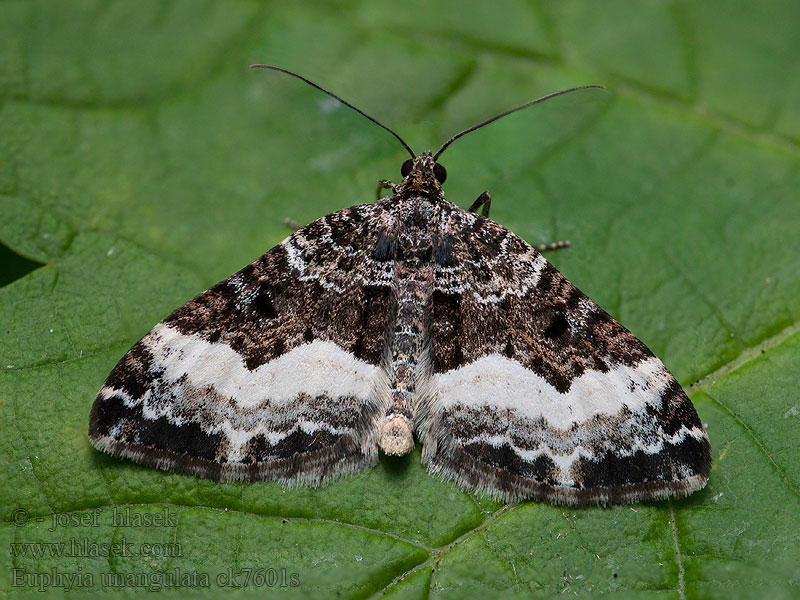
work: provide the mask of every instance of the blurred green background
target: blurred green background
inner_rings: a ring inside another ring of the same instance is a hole
[[[60,594],[82,577],[84,591],[132,597],[162,583],[175,595],[214,598],[221,588],[232,596],[453,598],[579,596],[702,598],[796,597],[800,580],[800,368],[800,169],[800,4],[787,0],[746,3],[714,1],[277,2],[233,1],[5,1],[0,4],[0,546],[0,596]],[[449,173],[444,193],[452,201],[466,207],[485,189],[492,191],[492,217],[533,243],[569,238],[573,246],[547,258],[652,348],[684,384],[711,436],[714,464],[708,488],[684,500],[610,508],[567,509],[533,502],[504,506],[431,478],[419,464],[419,452],[317,490],[285,490],[273,483],[223,485],[146,468],[96,453],[86,439],[89,409],[99,385],[122,354],[168,312],[270,248],[288,234],[283,218],[306,222],[347,205],[372,201],[379,178],[397,179],[406,153],[389,134],[295,79],[247,67],[257,61],[281,65],[321,83],[399,132],[418,152],[495,113],[563,87],[602,82],[608,92],[576,94],[524,111],[462,139],[441,158]],[[119,512],[174,517],[158,527],[123,527],[113,519]],[[142,555],[145,544],[172,544],[167,556]],[[130,542],[137,554],[102,550],[102,544]],[[81,551],[58,551],[75,540]]]

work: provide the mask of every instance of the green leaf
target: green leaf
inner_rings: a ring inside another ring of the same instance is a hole
[[[255,2],[86,0],[0,3],[0,283],[0,547],[0,596],[59,595],[67,588],[132,597],[160,587],[190,597],[217,597],[220,589],[243,596],[360,598],[383,592],[395,598],[579,595],[675,598],[795,597],[800,583],[800,465],[796,431],[800,412],[800,201],[800,78],[796,29],[800,5],[784,0],[738,5],[717,1],[406,2],[268,3]],[[604,83],[609,92],[573,94],[516,114],[456,142],[441,159],[449,174],[445,195],[464,207],[489,188],[494,218],[534,243],[570,238],[573,247],[548,257],[571,279],[650,346],[686,386],[711,437],[714,462],[708,487],[685,500],[608,508],[566,508],[531,502],[504,506],[440,482],[419,466],[419,451],[319,489],[284,489],[275,483],[223,484],[157,471],[96,452],[86,438],[89,408],[106,374],[131,345],[172,309],[250,261],[286,236],[285,216],[305,223],[335,209],[372,200],[378,179],[397,178],[405,153],[387,133],[294,79],[246,66],[269,61],[303,73],[399,131],[420,152],[467,126],[535,97],[575,84]]]

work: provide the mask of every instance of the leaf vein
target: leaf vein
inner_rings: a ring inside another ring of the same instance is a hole
[[[678,570],[677,578],[677,585],[676,587],[680,600],[686,600],[685,577],[685,572],[679,539],[674,508],[671,499],[668,504],[669,510],[669,521],[671,529],[675,562],[676,562]]]
[[[724,403],[707,391],[705,391],[706,395],[729,415],[748,435],[756,445],[759,450],[767,459],[786,485],[796,496],[800,497],[800,490],[797,489],[788,477],[784,469],[779,466],[760,439],[752,429],[729,407]]]

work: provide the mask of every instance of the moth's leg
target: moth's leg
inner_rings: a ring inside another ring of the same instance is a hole
[[[571,242],[568,240],[563,240],[561,241],[553,242],[551,243],[534,245],[533,247],[538,251],[546,251],[559,249],[569,247]]]
[[[469,208],[468,212],[476,213],[478,209],[482,207],[481,214],[488,218],[491,201],[490,195],[488,191],[484,191],[473,203]]]
[[[392,182],[388,180],[379,180],[378,187],[376,191],[376,200],[379,200],[381,197],[381,192],[385,189],[391,189],[393,193],[397,193],[397,186]]]
[[[481,215],[488,217],[491,202],[491,198],[488,191],[484,191],[467,210],[474,213],[482,206]],[[534,245],[534,248],[539,251],[546,251],[569,247],[571,242],[568,240],[564,240],[545,244]]]
[[[284,219],[284,224],[288,227],[296,231],[303,227],[302,224],[299,223],[288,217]]]

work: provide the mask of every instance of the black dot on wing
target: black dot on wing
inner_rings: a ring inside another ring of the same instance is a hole
[[[385,232],[387,231],[381,231],[378,236],[378,240],[376,244],[375,252],[374,256],[376,261],[385,261],[394,260],[397,247],[397,243],[396,239]]]
[[[506,344],[503,351],[504,355],[508,358],[513,358],[514,356],[514,349],[511,340],[510,335],[507,339]]]
[[[447,267],[453,266],[456,264],[454,247],[453,244],[453,236],[447,235],[439,239],[438,239],[434,249],[434,255],[437,265]]]
[[[549,339],[554,339],[560,337],[568,330],[569,326],[564,314],[560,313],[555,315],[544,332],[544,336]]]
[[[261,287],[254,299],[254,307],[262,317],[270,319],[275,317],[276,313],[269,289]]]

